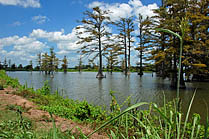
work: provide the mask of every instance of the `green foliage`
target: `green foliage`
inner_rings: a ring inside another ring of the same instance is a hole
[[[21,138],[28,139],[35,139],[35,135],[33,131],[33,126],[31,121],[26,119],[22,117],[22,109],[20,107],[16,106],[9,106],[9,109],[14,110],[18,113],[17,114],[18,118],[14,120],[2,121],[0,124],[0,138],[11,139],[17,139]]]
[[[35,138],[35,136],[33,132],[32,133],[32,129],[33,131],[31,121],[25,120],[25,119],[22,121],[18,120],[14,120],[4,121],[0,123],[0,138],[16,139],[19,138],[30,139]]]
[[[42,105],[41,104],[40,109],[47,111],[54,114],[65,118],[77,120],[84,121],[88,121],[92,122],[96,120],[101,120],[105,117],[105,113],[100,107],[96,107],[92,105],[87,103],[87,101],[81,101],[81,102],[68,99],[65,99],[61,97],[58,98],[58,97],[54,95],[49,95],[51,96],[44,96],[45,99],[42,100],[48,100],[48,104]]]
[[[65,71],[63,72],[67,72],[68,62],[67,57],[65,55],[62,61],[63,62],[62,67],[62,69]]]
[[[207,137],[204,135],[209,133],[200,122],[200,115],[194,113],[191,120],[188,119],[190,112],[191,105],[193,101],[194,95],[189,106],[186,115],[186,117],[183,121],[183,113],[176,111],[176,100],[165,104],[165,97],[164,100],[164,106],[159,108],[156,104],[150,104],[148,110],[137,110],[137,105],[139,106],[143,104],[149,104],[147,103],[142,103],[136,104],[128,108],[124,111],[120,113],[106,122],[88,136],[90,136],[99,130],[106,128],[110,128],[108,135],[111,138],[129,138],[129,137],[149,139],[159,139],[163,138],[167,139],[176,138],[178,139],[183,138],[202,138]]]
[[[114,94],[115,92],[114,91],[110,91],[110,93],[109,93],[111,97],[112,100],[110,104],[110,109],[112,113],[116,113],[120,112],[120,107],[118,103],[117,102],[116,98]]]
[[[9,86],[14,87],[12,88],[16,88],[20,86],[19,81],[18,83],[18,79],[14,79],[6,75],[6,72],[2,70],[0,70],[0,85],[4,87],[2,88],[5,88]]]
[[[36,138],[43,139],[67,139],[75,137],[76,138],[82,136],[79,134],[77,135],[72,133],[71,130],[69,130],[65,132],[61,132],[59,127],[56,127],[53,117],[49,122],[53,121],[53,126],[49,131],[44,129],[44,128],[39,131],[40,129],[37,130],[35,125],[31,120],[27,119],[22,116],[22,112],[25,111],[19,106],[13,105],[9,105],[8,108],[11,111],[16,111],[15,120],[14,117],[11,121],[11,119],[2,121],[0,123],[0,138],[3,139],[38,139]]]
[[[56,56],[56,53],[54,52],[54,48],[50,48],[50,54],[49,56],[47,52],[41,55],[42,54],[38,54],[38,66],[40,66],[40,70],[45,72],[45,74],[53,74],[53,72],[57,70],[59,65],[59,60]]]
[[[47,79],[44,83],[43,87],[42,88],[37,90],[37,91],[43,95],[49,95],[50,93],[50,87],[48,83],[48,81]]]

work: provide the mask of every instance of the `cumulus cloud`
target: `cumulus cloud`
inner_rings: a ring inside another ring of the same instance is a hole
[[[0,39],[0,53],[1,57],[5,57],[14,61],[17,63],[25,62],[30,60],[39,52],[43,51],[43,49],[47,47],[45,43],[39,41],[33,38],[28,37],[26,36],[20,37],[16,35],[17,36],[14,36],[3,38]],[[8,47],[10,47],[9,50],[11,51],[8,51]]]
[[[106,7],[110,5],[108,4],[103,2],[95,1],[91,3],[88,5],[88,8],[101,7]]]
[[[88,5],[88,8],[99,7],[103,10],[105,10],[109,11],[109,15],[112,20],[115,21],[121,18],[125,18],[130,16],[131,14],[132,16],[132,8],[130,7],[131,6],[125,3],[118,3],[110,4],[102,2],[101,2],[96,1]]]
[[[20,51],[24,51],[32,53],[34,53],[41,50],[45,47],[45,44],[33,38],[25,37],[27,36],[20,37],[16,35],[17,36],[8,37],[0,39],[0,48],[3,49],[4,47],[8,47],[13,46],[14,50]]]
[[[49,18],[45,16],[39,15],[38,16],[34,16],[32,17],[32,21],[38,24],[42,24],[50,20],[49,19]]]
[[[139,0],[131,0],[127,3],[133,6],[135,8],[143,6],[142,2]]]
[[[78,40],[76,33],[76,29],[74,28],[71,33],[65,34],[64,33],[64,29],[60,30],[62,31],[48,32],[44,30],[40,29],[33,30],[31,34],[30,33],[30,37],[40,39],[45,39],[50,42],[56,43],[58,48],[58,49],[62,50],[62,51],[58,53],[63,53],[65,52],[66,54],[66,51],[70,51],[75,50],[80,48],[81,47],[77,44],[76,44]]]
[[[38,1],[40,0],[0,0],[0,4],[5,5],[20,6],[21,6],[25,8],[30,7],[36,8],[40,8],[41,6],[40,2]]]
[[[116,21],[120,19],[121,18],[125,18],[133,16],[135,16],[137,17],[139,13],[142,14],[142,15],[144,18],[148,16],[150,17],[154,15],[153,10],[153,9],[157,9],[158,7],[156,3],[150,4],[146,6],[145,4],[144,6],[140,0],[129,0],[129,2],[127,3],[115,3],[111,4],[97,1],[95,1],[89,4],[88,7],[89,8],[97,7],[97,6],[104,10],[106,10],[110,12],[110,18],[114,21]]]
[[[155,12],[154,14],[153,10],[158,8],[157,4],[155,2],[154,4],[150,4],[146,6],[141,6],[137,8],[134,9],[134,13],[137,17],[139,14],[139,13],[144,17],[142,18],[151,17],[155,15]]]

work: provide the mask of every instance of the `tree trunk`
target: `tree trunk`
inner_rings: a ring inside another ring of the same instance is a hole
[[[67,69],[64,69],[64,73],[67,73]]]
[[[165,62],[163,60],[160,71],[160,76],[164,78],[165,78]],[[164,44],[165,40],[165,37],[163,33],[162,36],[162,43],[163,41],[161,50],[164,51],[165,47],[165,42]]]
[[[111,62],[110,69],[111,74],[112,74],[113,68],[113,64]]]
[[[96,78],[104,78],[103,72],[102,69],[102,54],[101,41],[101,37],[99,33],[99,68]],[[98,30],[99,30],[100,33],[100,26]]]
[[[126,39],[126,35],[124,35],[124,41],[125,55],[125,75],[127,75],[127,50]]]
[[[143,74],[142,59],[142,52],[143,54],[142,47],[142,28],[140,26],[140,48],[141,46],[140,53],[140,72],[137,74],[140,75],[141,78]]]
[[[128,47],[128,74],[130,74],[131,63],[130,62],[130,56],[131,54],[130,53],[131,49],[130,51],[131,43],[131,38],[129,36],[128,40],[128,44],[129,42]]]

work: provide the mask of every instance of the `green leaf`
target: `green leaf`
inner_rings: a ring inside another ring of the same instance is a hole
[[[172,34],[176,36],[181,40],[182,40],[182,37],[178,34],[168,29],[157,28],[154,30],[161,31],[167,33],[168,33]]]

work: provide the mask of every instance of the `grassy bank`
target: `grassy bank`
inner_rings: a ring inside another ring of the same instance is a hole
[[[11,86],[18,89],[13,93],[20,96],[21,96],[37,104],[38,108],[40,109],[64,118],[71,119],[79,123],[87,123],[91,125],[97,131],[106,132],[109,138],[154,138],[152,139],[160,138],[164,138],[168,139],[173,138],[208,138],[209,131],[208,126],[208,121],[207,119],[205,125],[200,125],[200,118],[201,118],[198,114],[194,114],[192,119],[187,119],[188,115],[190,114],[190,110],[193,100],[191,100],[191,104],[189,108],[188,107],[188,112],[184,114],[176,110],[176,100],[170,102],[159,108],[156,104],[148,103],[144,102],[133,105],[132,106],[129,98],[124,102],[131,106],[124,111],[122,113],[120,109],[121,106],[118,104],[113,92],[110,92],[112,99],[110,106],[111,112],[104,111],[101,107],[94,106],[85,101],[77,101],[65,98],[59,95],[59,92],[55,92],[54,94],[50,94],[50,89],[46,81],[44,85],[41,89],[36,90],[29,88],[25,85],[21,86],[16,79],[13,79],[7,76],[4,71],[0,71],[0,85],[4,88]],[[18,133],[17,136],[23,138],[20,136],[27,134],[26,138],[32,134],[34,138],[39,138],[38,136],[42,137],[49,138],[53,136],[59,138],[64,138],[65,135],[69,138],[72,138],[76,136],[70,132],[66,133],[62,133],[59,129],[55,128],[50,131],[46,131],[43,135],[38,132],[36,132],[33,126],[32,121],[28,120],[22,121],[21,115],[18,111],[22,111],[17,109],[16,113],[19,118],[14,120],[11,125],[11,121],[8,119],[1,120],[0,129],[0,138],[4,133],[9,135]],[[149,109],[144,111],[140,111],[140,106],[148,104]],[[77,137],[81,138],[85,138],[89,135],[83,135],[82,133],[78,133]],[[29,125],[28,128],[22,128],[26,125],[24,124]],[[21,127],[21,132],[20,131],[16,126]],[[11,130],[14,128],[19,130]],[[4,118],[7,115],[6,112]]]

